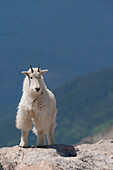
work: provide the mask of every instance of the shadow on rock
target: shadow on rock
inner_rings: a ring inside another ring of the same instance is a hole
[[[54,144],[56,145],[51,145],[39,146],[35,147],[32,145],[33,146],[28,146],[24,148],[34,148],[49,149],[56,149],[57,152],[60,156],[65,157],[76,157],[77,155],[78,149],[77,149],[72,145],[58,144]]]
[[[43,147],[36,147],[38,148],[51,149],[56,149],[57,152],[60,156],[65,157],[76,157],[77,155],[77,150],[73,147],[75,146],[70,145],[60,144],[56,144],[54,145],[47,145]]]

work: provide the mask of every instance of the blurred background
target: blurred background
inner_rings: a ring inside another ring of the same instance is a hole
[[[92,143],[103,138],[113,138],[113,68],[113,0],[63,0],[42,0],[24,0],[14,1],[16,0],[5,1],[1,0],[0,3],[0,79],[0,147],[19,144],[20,136],[20,131],[15,128],[15,119],[17,108],[22,92],[22,85],[24,77],[21,73],[21,71],[29,69],[30,64],[35,68],[39,63],[42,69],[48,68],[49,72],[44,75],[44,77],[47,87],[54,92],[57,100],[57,107],[58,111],[57,120],[58,124],[55,133],[56,143],[75,144],[81,142]],[[29,144],[35,145],[36,141],[35,135],[30,132],[29,139]]]

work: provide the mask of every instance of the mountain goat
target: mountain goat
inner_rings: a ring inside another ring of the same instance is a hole
[[[45,141],[45,135],[47,136],[48,144],[49,145],[54,144],[54,135],[53,137],[54,130],[56,126],[56,112],[57,114],[56,105],[56,101],[53,93],[48,89],[47,88],[44,82],[43,77],[42,75],[48,71],[49,70],[41,70],[38,64],[38,68],[32,68],[32,66],[30,66],[31,68],[27,71],[23,71],[22,73],[26,76],[24,80],[23,87],[23,93],[19,104],[17,113],[16,118],[16,127],[19,129],[21,129],[21,140],[20,145],[21,147],[25,147],[27,144],[27,138],[29,130],[31,130],[32,129],[32,125],[33,123],[33,132],[38,136],[37,141],[37,146],[43,146],[46,144]]]

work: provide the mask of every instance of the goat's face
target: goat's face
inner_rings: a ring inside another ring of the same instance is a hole
[[[29,88],[28,87],[29,91],[29,94],[32,96],[37,96],[41,94],[44,86],[43,78],[42,75],[49,70],[40,70],[40,68],[34,68],[30,67],[32,68],[30,69],[26,72],[27,71],[21,72],[27,76],[27,77]]]

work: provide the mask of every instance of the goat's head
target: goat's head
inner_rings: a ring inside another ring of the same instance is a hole
[[[28,84],[29,88],[29,93],[34,96],[36,95],[36,96],[41,94],[42,91],[44,86],[44,83],[42,75],[48,71],[47,69],[45,70],[41,70],[39,65],[38,64],[38,68],[32,68],[31,64],[30,66],[30,69],[27,71],[23,71],[22,73],[26,75],[27,82],[29,85]]]

